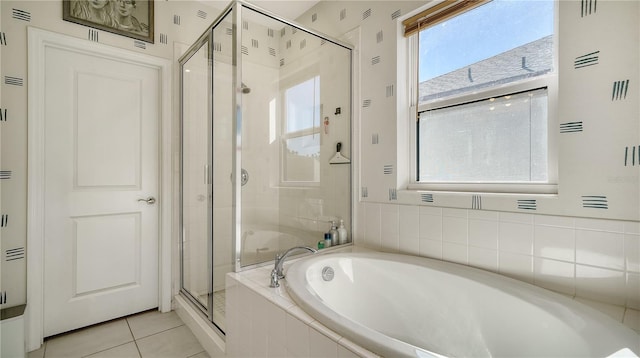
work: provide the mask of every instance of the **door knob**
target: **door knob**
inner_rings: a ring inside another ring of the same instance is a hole
[[[149,197],[145,199],[141,199],[143,198],[136,200],[139,202],[143,201],[150,205],[154,204],[156,201],[157,200],[153,197]]]

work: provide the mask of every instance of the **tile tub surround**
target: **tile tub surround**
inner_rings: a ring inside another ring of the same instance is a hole
[[[341,336],[323,325],[307,314],[291,299],[286,290],[286,284],[276,289],[268,287],[271,265],[236,273],[229,273],[226,280],[228,329],[226,342],[227,346],[227,356],[232,357],[259,356],[298,357],[377,357],[377,355]],[[640,311],[615,305],[574,297],[580,302],[601,311],[635,330],[640,332]],[[354,246],[339,251],[370,251],[365,248]],[[285,271],[291,263],[296,260],[286,261]]]
[[[228,357],[380,357],[334,332],[315,320],[295,304],[286,291],[286,284],[281,284],[280,288],[269,288],[271,265],[269,265],[237,273],[228,273],[226,279],[227,303],[226,307],[227,317],[226,352]],[[298,259],[285,262],[285,274],[289,265]],[[358,248],[349,247],[338,251],[357,250]],[[287,283],[285,278],[281,283]]]
[[[640,222],[531,214],[405,205],[369,203],[360,202],[357,206],[358,224],[354,240],[357,245],[381,251],[422,256],[463,264],[495,272],[567,295],[640,310]],[[396,217],[400,220],[388,220]],[[390,228],[388,222],[394,222]]]

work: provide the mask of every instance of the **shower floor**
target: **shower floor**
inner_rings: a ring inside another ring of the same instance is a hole
[[[214,292],[213,297],[213,321],[220,329],[224,331],[226,326],[225,314],[226,314],[225,308],[226,300],[225,290],[224,289]],[[198,297],[199,301],[206,305],[207,299],[207,294],[203,294]]]
[[[214,322],[219,326],[221,330],[225,330],[226,323],[225,316],[226,312],[225,309],[226,299],[225,290],[221,290],[214,293],[214,311],[213,309]]]

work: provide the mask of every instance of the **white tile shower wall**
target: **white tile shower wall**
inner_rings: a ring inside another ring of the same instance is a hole
[[[568,295],[638,309],[640,298],[640,275],[638,271],[638,253],[639,237],[635,234],[637,227],[633,222],[509,213],[370,203],[360,203],[359,208],[364,214],[363,231],[356,239],[356,243],[377,250],[418,255],[460,263],[496,272]],[[392,232],[392,227],[398,227],[397,232]]]
[[[279,66],[277,58],[269,54],[269,49],[280,52],[280,40],[279,29],[270,28],[271,25],[257,23],[254,12],[247,12],[243,22],[242,37],[243,52],[242,59],[242,80],[251,90],[250,94],[242,95],[243,127],[242,134],[242,166],[249,172],[249,182],[242,188],[243,219],[245,233],[251,231],[264,230],[268,227],[272,230],[277,230],[278,217],[274,214],[280,205],[277,186],[273,182],[274,175],[278,175],[279,167],[276,160],[278,143],[264,135],[270,133],[270,121],[275,120],[269,117],[270,102],[278,91]],[[246,234],[242,236],[249,238],[255,237]],[[231,50],[231,42],[227,48]]]
[[[346,50],[302,31],[293,31],[293,27],[285,26],[280,59],[285,63],[280,68],[280,91],[284,91],[288,88],[310,78],[314,75],[319,77],[320,93],[319,97],[322,120],[328,120],[328,126],[320,128],[320,151],[318,160],[319,182],[305,186],[293,186],[287,183],[279,183],[280,177],[278,172],[276,185],[280,186],[281,195],[288,201],[281,204],[281,225],[294,227],[308,232],[313,237],[312,242],[318,241],[330,227],[328,220],[344,219],[348,232],[351,232],[350,193],[349,166],[341,165],[330,165],[329,160],[335,153],[337,141],[343,143],[341,151],[344,156],[351,157],[350,148],[350,119],[349,93],[350,87],[348,83],[350,67],[348,63],[348,55]],[[339,106],[341,114],[334,114]],[[287,48],[286,43],[294,43]]]
[[[348,103],[350,87],[345,85],[350,69],[346,61],[343,65],[337,66],[338,60],[346,59],[345,50],[325,43],[319,38],[274,20],[266,24],[252,12],[246,12],[246,20],[243,24],[243,80],[252,91],[243,97],[243,167],[249,172],[250,181],[243,189],[243,222],[248,230],[268,230],[292,233],[299,237],[305,237],[307,246],[318,241],[329,228],[327,221],[331,218],[344,218],[347,226],[351,223],[348,201],[350,191],[348,166],[330,166],[327,159],[335,153],[335,143],[341,140],[345,145],[341,151],[345,156],[350,157],[348,142],[350,130]],[[286,90],[314,76],[319,76],[321,88],[320,102],[324,112],[321,117],[331,117],[329,130],[318,134],[321,138],[319,165],[319,182],[309,185],[290,184],[281,181],[285,168],[290,175],[308,174],[311,159],[303,157],[296,158],[298,164],[287,167],[280,162],[284,152],[282,137],[284,125],[283,118],[286,113],[284,99]],[[333,117],[333,109],[341,107],[342,115]]]

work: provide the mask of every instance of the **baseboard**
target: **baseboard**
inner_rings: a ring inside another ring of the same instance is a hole
[[[25,327],[24,322],[24,311],[27,305],[21,305],[0,310],[0,339],[1,343],[0,357],[15,358],[22,358],[26,357]]]

